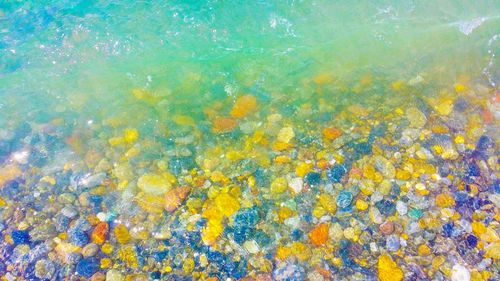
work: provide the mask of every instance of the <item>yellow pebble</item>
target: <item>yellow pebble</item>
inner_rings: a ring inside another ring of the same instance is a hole
[[[464,144],[465,140],[463,136],[461,135],[457,135],[454,140],[456,144]]]
[[[124,139],[121,137],[111,137],[113,138],[108,139],[108,143],[112,146],[116,146],[120,145],[124,143]]]
[[[46,182],[52,185],[55,185],[56,181],[54,177],[49,176],[45,176],[41,178],[40,181]]]
[[[484,224],[480,222],[474,221],[471,224],[473,233],[477,236],[479,236],[485,233],[486,233],[487,230]]]
[[[171,266],[168,265],[164,267],[164,272],[169,273],[173,271],[171,270],[173,270]]]
[[[139,133],[136,129],[132,128],[128,128],[124,130],[123,138],[125,142],[130,143],[136,142],[139,137]]]
[[[333,214],[335,213],[337,209],[336,202],[334,197],[326,193],[324,193],[319,196],[318,201],[325,210],[330,213]]]
[[[360,199],[356,201],[355,206],[357,210],[363,211],[367,209],[368,209],[369,206],[368,203],[363,200]]]
[[[284,260],[288,258],[291,254],[291,252],[290,248],[283,246],[279,246],[276,251],[276,258],[283,261]]]
[[[439,269],[442,264],[446,261],[446,258],[443,256],[436,256],[432,261],[432,268],[435,270]]]
[[[278,212],[278,216],[281,222],[282,222],[286,219],[293,216],[296,213],[293,210],[288,207],[284,206],[280,208]]]
[[[311,252],[310,248],[303,243],[299,242],[295,242],[291,245],[290,249],[292,254],[300,261],[304,261],[308,260],[311,256]]]
[[[488,243],[499,241],[499,236],[494,228],[494,227],[491,226],[486,229],[485,233],[481,234],[480,236],[481,240],[485,242],[490,242]]]
[[[288,183],[286,179],[287,178],[281,177],[277,178],[271,183],[271,193],[277,194],[282,193],[288,189]]]
[[[131,238],[131,237],[128,230],[125,225],[121,224],[119,224],[114,228],[114,232],[117,242],[121,244],[126,244]]]
[[[109,258],[104,258],[100,260],[100,267],[104,269],[109,268],[112,264],[112,260]]]
[[[289,143],[295,136],[295,135],[294,131],[292,127],[283,127],[279,132],[277,138],[278,141],[285,143]]]
[[[500,260],[500,242],[496,242],[489,245],[485,248],[485,257],[487,258],[491,258],[496,260]]]
[[[462,92],[466,90],[466,86],[460,83],[456,83],[454,86],[455,91],[458,93]]]
[[[421,256],[427,256],[431,254],[431,250],[427,245],[423,244],[418,247],[418,255]]]
[[[443,208],[451,207],[451,206],[455,205],[455,201],[452,195],[448,193],[441,193],[436,196],[435,201],[437,206]]]
[[[113,246],[111,244],[107,243],[106,243],[101,247],[101,251],[106,254],[110,254],[113,250]]]
[[[319,218],[326,214],[326,212],[324,208],[322,206],[318,205],[313,209],[312,215],[313,214],[314,217]]]
[[[296,174],[300,177],[304,177],[307,173],[311,171],[312,165],[313,164],[304,162],[297,165],[297,166],[295,170]]]
[[[183,266],[183,270],[185,273],[189,273],[193,271],[195,267],[195,263],[193,259],[192,258],[188,258],[184,260]]]

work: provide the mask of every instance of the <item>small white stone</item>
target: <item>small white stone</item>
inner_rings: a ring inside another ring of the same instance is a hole
[[[398,214],[402,216],[407,214],[408,210],[407,206],[404,202],[400,201],[397,201],[396,205],[396,209],[398,213]]]
[[[254,240],[247,240],[249,241],[245,241],[243,245],[247,251],[251,254],[254,254],[259,252],[260,251],[258,243]]]
[[[451,276],[451,280],[454,281],[470,281],[470,277],[471,278],[469,270],[465,267],[459,264],[455,264],[452,269]]]
[[[297,194],[301,192],[303,187],[303,179],[298,177],[294,178],[289,181],[289,187]]]
[[[106,213],[100,212],[97,214],[97,218],[102,222],[105,222],[107,217]]]
[[[296,216],[294,217],[288,218],[284,220],[284,224],[292,228],[299,228],[300,226],[300,217]]]

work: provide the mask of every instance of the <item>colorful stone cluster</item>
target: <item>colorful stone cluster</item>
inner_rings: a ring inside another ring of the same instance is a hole
[[[25,122],[0,131],[0,273],[2,280],[229,280],[376,280],[389,281],[412,280],[500,280],[500,190],[498,152],[498,121],[500,94],[495,89],[460,81],[436,94],[415,94],[421,86],[402,81],[383,84],[383,90],[394,94],[390,101],[374,94],[354,98],[358,91],[371,91],[377,79],[362,79],[344,100],[328,73],[310,79],[315,92],[305,100],[288,100],[285,94],[269,97],[259,93],[242,94],[233,100],[228,98],[205,106],[201,120],[186,114],[172,114],[154,125],[131,128],[126,119],[112,117],[94,121],[92,126],[82,127],[62,118],[43,123]],[[154,93],[136,88],[132,96],[139,103],[156,104]]]

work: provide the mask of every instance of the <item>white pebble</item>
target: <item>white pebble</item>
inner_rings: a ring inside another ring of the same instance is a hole
[[[470,277],[471,278],[469,270],[465,267],[459,264],[455,264],[452,269],[451,278],[452,281],[470,281]]]
[[[396,205],[396,209],[398,213],[398,214],[402,216],[407,214],[408,209],[406,204],[405,203],[401,201],[397,201]]]
[[[254,240],[247,240],[249,241],[245,241],[243,245],[247,251],[251,254],[253,254],[258,253],[260,249],[258,243]]]

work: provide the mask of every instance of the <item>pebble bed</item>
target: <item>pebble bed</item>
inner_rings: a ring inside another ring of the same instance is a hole
[[[272,96],[248,91],[205,105],[202,119],[185,114],[170,115],[159,123],[133,127],[125,120],[113,117],[97,118],[88,126],[81,126],[68,116],[18,123],[0,129],[0,280],[211,280],[315,280],[444,280],[461,281],[500,280],[500,190],[498,152],[500,93],[496,89],[471,81],[453,81],[436,94],[423,79],[383,81],[369,75],[346,88],[327,73],[310,78],[310,97],[300,100],[289,100],[286,94]],[[143,89],[132,89],[130,95],[137,103],[156,104],[155,94]],[[372,91],[383,91],[397,98],[390,100],[372,93],[360,100],[349,96]],[[340,98],[332,102],[330,94],[338,98],[345,94],[351,102],[339,105]]]

